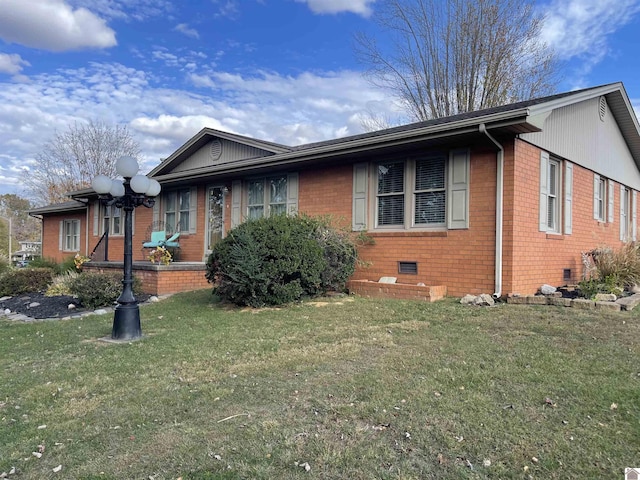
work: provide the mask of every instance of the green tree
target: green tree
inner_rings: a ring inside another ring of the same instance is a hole
[[[11,218],[11,223],[12,251],[17,251],[19,247],[19,241],[36,241],[40,239],[40,220],[29,216],[28,212],[33,206],[31,201],[15,194],[4,194],[0,196],[0,214],[3,218],[0,221],[0,255],[8,258],[9,242],[9,224],[8,219]]]

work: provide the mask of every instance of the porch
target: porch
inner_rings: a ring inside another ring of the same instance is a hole
[[[146,261],[133,261],[133,275],[142,281],[142,292],[152,295],[164,295],[213,287],[205,279],[206,266],[204,262],[173,262],[168,265],[156,264]],[[108,272],[112,271],[123,272],[123,261],[97,261],[93,260],[82,265],[84,270],[98,272]]]

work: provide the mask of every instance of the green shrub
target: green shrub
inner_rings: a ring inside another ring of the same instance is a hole
[[[355,267],[355,248],[347,236],[331,229],[326,221],[305,216],[294,216],[278,215],[245,222],[230,232],[228,236],[216,245],[207,263],[207,279],[215,285],[214,292],[222,298],[235,304],[252,306],[277,305],[298,300],[306,296],[316,296],[330,289],[344,287],[344,283]]]
[[[78,271],[74,262],[75,256],[71,256],[66,258],[58,265],[59,271],[60,274],[64,274],[66,272],[76,272]]]
[[[54,277],[52,283],[44,294],[47,296],[73,295],[72,289],[72,285],[75,280],[79,275],[79,273],[74,271],[66,271],[61,274]]]
[[[51,283],[54,273],[51,268],[26,268],[22,269],[13,269],[5,273],[0,279],[0,296],[14,296],[29,292],[38,292],[46,290]]]
[[[83,272],[71,281],[71,294],[77,297],[84,307],[94,309],[99,307],[110,306],[115,302],[122,292],[122,281],[123,275],[119,272],[107,272],[103,273],[93,272]],[[133,290],[135,294],[139,293],[141,282],[134,276]]]
[[[5,273],[11,270],[11,267],[8,261],[4,258],[0,258],[0,276],[1,276]]]
[[[38,268],[48,268],[52,270],[56,274],[61,273],[60,265],[56,261],[52,259],[41,258],[37,258],[30,261],[27,268],[31,269]]]

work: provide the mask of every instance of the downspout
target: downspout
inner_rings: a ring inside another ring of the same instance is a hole
[[[503,260],[503,210],[504,188],[504,150],[501,144],[494,139],[488,132],[484,123],[479,125],[479,131],[484,134],[495,144],[498,149],[497,156],[496,187],[496,227],[495,250],[495,291],[492,296],[497,299],[502,296],[502,282]]]

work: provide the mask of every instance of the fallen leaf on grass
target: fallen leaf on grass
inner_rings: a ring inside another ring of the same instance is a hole
[[[57,473],[61,471],[62,467],[62,465],[57,465],[59,466],[55,467],[52,469],[54,473]]]
[[[619,406],[615,403],[612,403],[610,407],[610,410],[616,410],[618,407]]]

